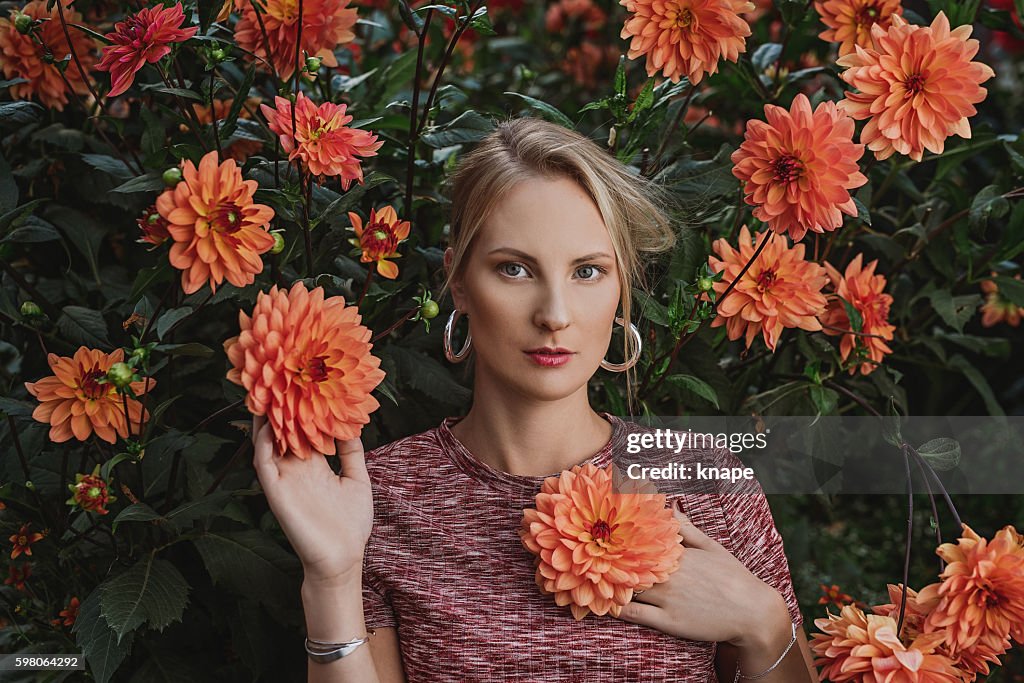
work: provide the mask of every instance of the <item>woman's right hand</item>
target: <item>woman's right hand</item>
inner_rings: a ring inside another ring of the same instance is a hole
[[[342,583],[360,581],[364,549],[372,528],[373,513],[371,487],[365,464],[363,447],[360,438],[336,442],[342,474],[337,476],[323,456],[315,456],[307,460],[275,453],[271,427],[264,416],[255,416],[253,422],[254,457],[253,463],[271,509],[302,563],[307,581]]]

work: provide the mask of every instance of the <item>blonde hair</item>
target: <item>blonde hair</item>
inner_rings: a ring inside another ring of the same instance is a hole
[[[597,144],[574,130],[538,118],[511,118],[496,123],[496,129],[480,141],[471,152],[462,158],[448,182],[452,207],[449,238],[453,258],[439,297],[443,297],[461,273],[474,240],[497,204],[517,183],[530,178],[563,176],[574,180],[585,190],[597,206],[609,233],[617,261],[624,326],[623,359],[630,358],[636,349],[633,337],[628,331],[631,319],[631,290],[634,286],[647,289],[641,254],[663,252],[673,247],[676,237],[669,218],[659,207],[671,201],[666,190],[644,177],[636,174]],[[627,397],[630,413],[634,412],[635,368],[626,371]]]

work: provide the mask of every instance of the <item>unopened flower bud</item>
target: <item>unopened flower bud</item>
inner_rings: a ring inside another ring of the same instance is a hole
[[[420,308],[420,315],[425,319],[433,319],[438,315],[439,311],[438,304],[432,300],[428,300],[423,303]]]
[[[148,360],[150,355],[150,349],[146,347],[138,347],[133,350],[129,359],[130,363],[133,367],[144,366]]]
[[[306,62],[306,70],[312,73],[316,73],[321,67],[321,59],[317,57],[307,57]]]
[[[21,304],[20,311],[22,316],[26,318],[34,318],[42,316],[43,313],[39,305],[32,301],[28,300]]]
[[[278,254],[282,252],[285,246],[285,242],[283,232],[279,230],[271,231],[274,241],[274,243],[270,251],[273,254]]]
[[[121,390],[126,387],[133,381],[134,373],[134,369],[126,363],[122,362],[112,364],[107,374],[108,381]]]
[[[26,35],[31,32],[34,21],[32,17],[26,14],[19,12],[14,17],[14,26],[19,33]]]
[[[162,175],[162,179],[165,185],[169,187],[174,187],[181,181],[183,177],[181,169],[177,167],[172,167],[165,170]]]
[[[705,292],[713,289],[714,281],[710,278],[704,277],[699,278],[697,283],[700,290]]]
[[[218,63],[224,61],[227,55],[226,51],[222,48],[215,48],[210,52],[210,56],[213,61]]]

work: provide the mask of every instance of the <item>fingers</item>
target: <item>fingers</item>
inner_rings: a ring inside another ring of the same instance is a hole
[[[689,519],[681,510],[682,500],[677,500],[673,507],[673,513],[675,517],[680,523],[680,533],[683,537],[683,546],[707,550],[725,549],[722,545],[708,536],[689,520]]]
[[[254,438],[254,450],[253,465],[259,475],[264,476],[279,475],[277,464],[274,459],[274,448],[272,436],[272,429],[263,416],[255,416],[253,422]]]
[[[659,607],[634,600],[628,603],[622,607],[617,618],[629,622],[647,626],[661,630],[658,625],[664,617],[664,610]]]
[[[371,482],[366,468],[363,445],[360,438],[356,438],[336,441],[336,448],[340,459],[342,476],[366,483]]]

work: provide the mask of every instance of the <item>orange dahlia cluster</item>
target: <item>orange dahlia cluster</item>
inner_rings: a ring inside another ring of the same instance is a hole
[[[871,29],[876,25],[888,30],[894,15],[902,15],[902,7],[899,0],[815,0],[814,6],[826,28],[819,36],[823,40],[839,43],[839,56],[854,52],[856,45],[866,48],[871,47]]]
[[[348,190],[353,180],[363,184],[363,173],[359,157],[375,156],[384,142],[368,131],[347,126],[354,118],[346,113],[347,105],[325,102],[318,106],[300,91],[296,99],[293,130],[292,102],[282,97],[275,97],[276,110],[263,103],[261,109],[272,131],[279,135],[282,147],[289,155],[289,160],[300,159],[306,169],[315,176],[338,176],[344,190]]]
[[[353,28],[357,21],[357,10],[348,6],[350,0],[303,0],[301,23],[301,54],[296,49],[299,38],[299,0],[235,0],[235,8],[240,16],[233,31],[239,47],[271,63],[280,79],[287,80],[295,73],[296,59],[305,60],[307,56],[320,58],[323,64],[330,67],[339,66],[334,52],[337,47],[355,40]]]
[[[1003,296],[999,291],[999,287],[993,279],[981,280],[980,286],[986,298],[981,306],[982,317],[981,324],[985,327],[991,327],[1001,322],[1013,327],[1019,327],[1023,313],[1022,308]],[[1021,275],[1017,274],[1014,279],[1021,280]],[[992,276],[997,275],[993,271]]]
[[[251,316],[239,312],[240,334],[225,341],[224,347],[232,366],[227,379],[247,389],[246,404],[253,415],[265,415],[272,428],[277,453],[307,459],[319,453],[333,456],[336,452],[335,441],[355,438],[380,403],[370,394],[386,375],[379,367],[381,360],[371,354],[370,330],[359,323],[361,318],[356,307],[347,305],[341,296],[325,298],[322,286],[309,291],[300,280],[287,291],[273,286],[268,293],[260,292]]]
[[[167,223],[165,228],[173,240],[169,255],[171,265],[182,271],[181,284],[186,294],[194,293],[208,282],[213,291],[226,279],[235,286],[242,287],[253,283],[256,275],[264,270],[261,255],[273,247],[274,239],[267,228],[275,213],[271,207],[253,202],[253,197],[258,185],[255,180],[243,180],[241,170],[232,158],[219,163],[215,149],[203,156],[197,169],[190,159],[181,163],[183,180],[174,187],[166,190],[156,200],[156,210]]]
[[[148,417],[148,413],[140,401],[130,395],[118,393],[115,383],[105,381],[111,366],[124,361],[124,349],[118,349],[109,354],[82,346],[72,357],[62,357],[52,353],[48,355],[49,365],[54,374],[34,382],[26,382],[25,386],[40,402],[31,415],[36,421],[51,425],[48,438],[55,443],[65,442],[73,438],[83,442],[93,433],[108,443],[115,443],[117,437],[126,438],[133,433],[137,434]],[[156,380],[148,378],[128,384],[134,396],[141,396],[156,385]]]
[[[666,580],[678,567],[683,551],[678,521],[666,505],[666,495],[654,493],[623,493],[614,489],[612,470],[588,463],[546,479],[535,499],[536,508],[526,508],[519,533],[523,545],[536,556],[536,582],[543,593],[553,595],[557,606],[569,606],[575,619],[580,620],[589,613],[618,615],[637,590],[644,590]]]
[[[770,104],[764,107],[767,123],[755,119],[748,122],[744,141],[731,157],[734,164],[733,174],[745,182],[746,202],[756,206],[752,214],[778,232],[788,232],[794,241],[801,240],[808,230],[821,233],[839,228],[843,221],[842,214],[857,216],[857,210],[849,191],[865,184],[868,180],[859,170],[858,161],[863,153],[864,145],[853,143],[854,120],[838,110],[836,102],[822,101],[813,111],[807,96],[800,92],[795,98],[789,110]]]
[[[936,582],[917,592],[907,589],[902,632],[896,632],[904,586],[889,586],[890,603],[873,607],[869,615],[853,605],[844,606],[838,615],[828,614],[828,618],[814,620],[821,633],[813,635],[811,647],[816,655],[815,664],[822,667],[821,678],[835,683],[889,681],[928,683],[958,683],[989,674],[989,664],[998,664],[1013,642],[1024,643],[1024,538],[1010,524],[997,532],[991,541],[981,537],[966,525],[958,542],[941,544],[936,553],[948,563]]]
[[[946,138],[952,135],[970,139],[972,132],[967,118],[977,113],[974,105],[984,100],[988,92],[979,85],[995,75],[989,65],[971,60],[979,50],[979,41],[969,38],[973,28],[967,24],[951,30],[946,14],[939,12],[930,26],[912,25],[895,13],[887,30],[877,23],[871,27],[872,44],[867,47],[855,46],[854,51],[840,58],[837,63],[847,69],[840,76],[858,92],[848,92],[839,106],[857,120],[868,120],[859,138],[881,161],[898,152],[920,162],[925,149],[937,154],[943,152]]]
[[[62,111],[68,100],[68,85],[79,95],[89,94],[86,77],[73,61],[66,66],[63,79],[57,65],[72,53],[61,24],[59,10],[55,3],[47,10],[47,0],[31,0],[19,11],[34,20],[44,20],[36,29],[40,41],[18,32],[14,20],[19,10],[12,10],[9,18],[0,18],[0,68],[5,79],[27,79],[25,83],[16,83],[8,86],[8,91],[14,99],[28,99],[34,96],[46,107]],[[74,50],[86,75],[92,69],[96,61],[95,51],[96,42],[84,32],[73,29],[69,32]],[[82,14],[70,8],[70,0],[62,0],[66,23],[84,24]],[[45,51],[43,45],[47,45],[53,56],[55,64],[46,64],[43,59]]]
[[[632,14],[625,22],[620,34],[621,39],[631,39],[627,55],[630,60],[645,55],[647,75],[652,76],[660,71],[664,77],[676,83],[684,76],[693,84],[698,84],[707,75],[717,73],[719,61],[723,59],[736,62],[740,53],[746,52],[746,38],[752,34],[746,19],[739,15],[756,10],[755,5],[747,0],[618,0]]]
[[[757,245],[766,238],[769,242],[740,279],[739,274],[755,252],[756,246],[746,225],[740,230],[737,250],[724,238],[717,239],[711,247],[716,255],[709,256],[709,266],[713,273],[724,272],[724,276],[714,284],[714,290],[720,299],[732,281],[737,281],[735,287],[720,303],[711,327],[726,326],[729,339],[734,341],[744,336],[747,348],[758,334],[762,335],[767,346],[774,351],[782,329],[796,327],[810,331],[822,330],[818,317],[826,310],[827,300],[822,291],[828,281],[825,268],[805,259],[805,244],[789,245],[785,236],[772,232],[757,233]]]

